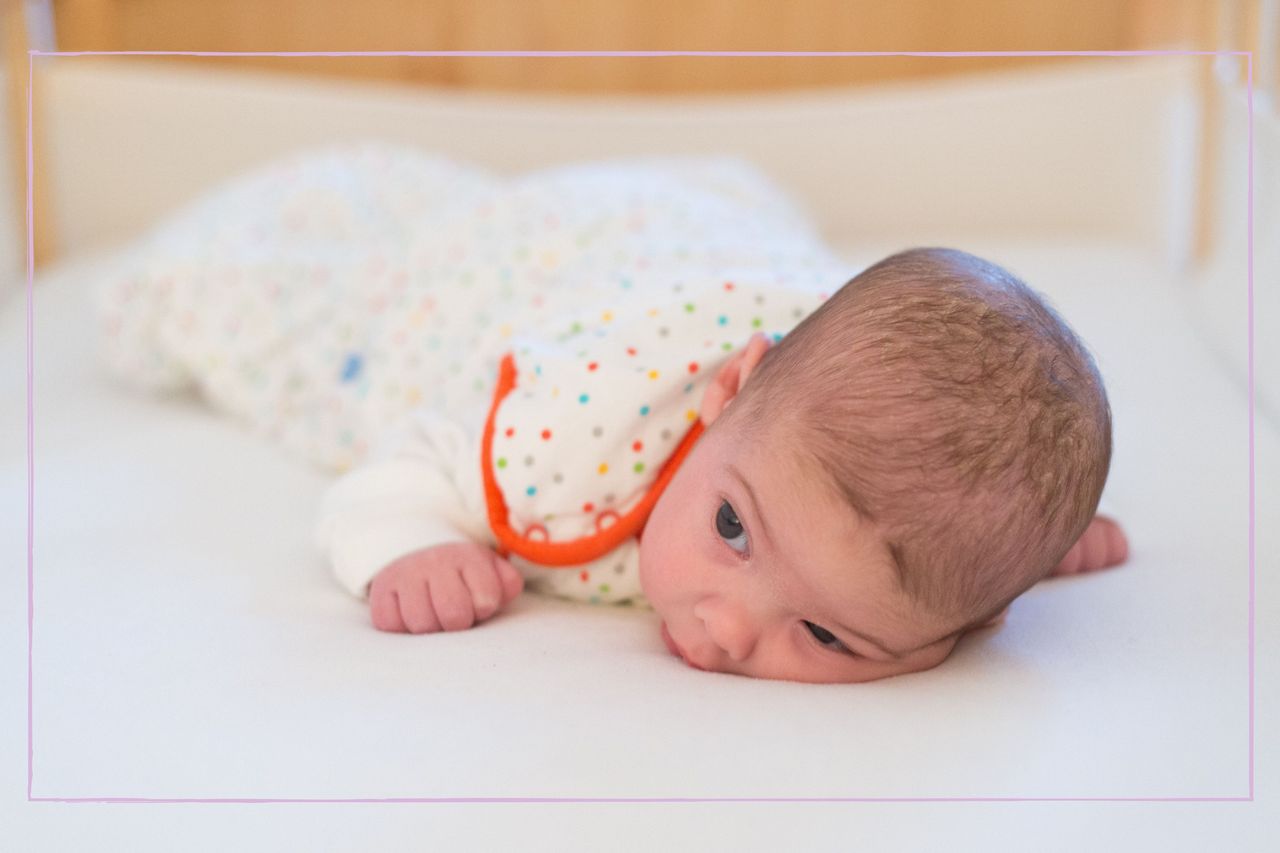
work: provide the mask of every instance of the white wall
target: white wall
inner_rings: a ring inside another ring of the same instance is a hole
[[[327,142],[365,138],[410,144],[507,173],[583,158],[643,154],[737,154],[753,161],[806,204],[832,241],[875,241],[908,233],[918,242],[942,242],[961,229],[990,235],[1112,240],[1149,245],[1175,261],[1187,245],[1196,161],[1195,58],[1085,57],[1035,70],[992,74],[936,83],[903,83],[869,88],[751,96],[559,99],[547,97],[483,95],[303,79],[238,70],[229,58],[224,71],[207,71],[178,60],[143,68],[123,57],[53,57],[45,63],[42,105],[50,147],[48,158],[59,246],[72,253],[126,239],[209,186],[266,160]]]

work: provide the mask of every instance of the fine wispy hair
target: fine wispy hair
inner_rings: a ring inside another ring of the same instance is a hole
[[[1043,298],[1001,267],[959,250],[923,248],[896,254],[859,273],[768,351],[727,413],[724,428],[739,428],[773,448],[781,447],[886,537],[901,587],[915,601],[960,631],[983,623],[1053,569],[1088,526],[1105,483],[1111,457],[1111,415],[1101,376],[1082,341]]]

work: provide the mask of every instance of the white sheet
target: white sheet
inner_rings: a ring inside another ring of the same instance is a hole
[[[1145,251],[1177,259],[1188,246],[1194,115],[1188,87],[1208,58],[1091,58],[947,84],[684,100],[590,101],[426,93],[244,73],[128,66],[123,57],[44,61],[39,115],[50,142],[41,163],[57,191],[51,208],[62,248],[77,257],[42,283],[36,302],[36,431],[35,796],[358,797],[461,795],[656,796],[1247,796],[1245,356],[1241,321],[1201,323],[1221,361],[1199,345],[1186,315],[1241,316],[1243,268],[1213,266],[1188,310]],[[88,361],[87,248],[125,236],[213,183],[274,155],[355,136],[417,144],[510,172],[605,154],[740,152],[801,195],[832,236],[861,235],[849,259],[866,263],[915,241],[944,241],[1005,263],[1051,294],[1099,353],[1117,415],[1117,451],[1109,496],[1133,536],[1132,564],[1110,575],[1052,582],[1017,602],[1005,627],[967,644],[936,671],[850,689],[755,683],[689,671],[667,656],[645,617],[529,598],[475,633],[413,640],[374,633],[357,605],[335,589],[305,544],[320,480],[195,404],[172,405],[113,392]],[[1277,570],[1280,469],[1275,428],[1258,422],[1257,801],[1241,803],[196,804],[27,803],[25,307],[20,299],[0,309],[6,407],[0,414],[0,544],[11,557],[1,583],[0,752],[9,782],[0,804],[0,845],[22,850],[433,849],[793,849],[808,844],[864,849],[1266,849],[1280,830],[1280,740],[1268,723],[1277,713]],[[1258,383],[1275,382],[1265,317],[1268,165],[1262,114],[1257,125]],[[1244,258],[1240,179],[1220,194],[1230,259]],[[1049,246],[962,238],[958,224],[1012,239],[1071,233],[1074,242]],[[1240,112],[1224,137],[1223,153],[1244,151]],[[577,653],[584,637],[600,649],[594,657]]]
[[[89,359],[91,320],[83,290],[95,259],[61,267],[42,281],[35,302],[35,515],[34,796],[44,797],[256,798],[615,797],[1240,797],[1249,794],[1247,423],[1244,392],[1197,342],[1178,292],[1144,253],[1107,244],[998,244],[976,240],[961,246],[1004,264],[1047,294],[1093,347],[1108,383],[1116,422],[1116,450],[1107,497],[1131,533],[1132,562],[1116,572],[1044,583],[1016,603],[1005,626],[964,642],[952,659],[933,671],[865,685],[798,685],[695,672],[666,654],[651,615],[524,597],[496,620],[468,633],[411,637],[374,632],[362,607],[336,588],[307,542],[322,478],[193,401],[143,398],[111,386]],[[1278,706],[1273,651],[1277,641],[1276,548],[1263,520],[1277,508],[1275,427],[1258,422],[1258,791],[1275,792],[1277,740],[1261,721]],[[1065,814],[1030,804],[869,807],[843,803],[880,842],[906,844],[934,838],[917,814],[978,840],[993,813],[1005,817],[1007,833],[1043,836],[1045,821]],[[6,365],[3,473],[6,555],[24,553],[24,304],[18,299],[0,317]],[[411,842],[442,812],[345,806],[379,823],[363,835],[334,818],[330,832],[296,812],[275,822],[248,811],[261,833],[293,830],[320,843]],[[535,815],[507,805],[554,841],[580,822],[604,842],[633,820],[651,833],[679,833],[689,814],[653,829],[658,807],[590,813],[563,805]],[[198,830],[200,844],[228,840],[248,807],[154,807],[144,816],[116,811],[103,826],[154,821]],[[1264,827],[1264,811],[1253,806],[1166,806],[1164,828],[1213,827],[1245,845]],[[26,622],[24,571],[11,559],[3,594],[6,684],[24,685]],[[71,806],[4,806],[20,815],[19,837],[72,840],[91,823]],[[25,764],[25,690],[8,689],[0,706],[6,767]],[[1157,808],[1130,805],[1123,816],[1096,806],[1095,819],[1139,824]],[[514,821],[485,827],[478,838],[534,839]],[[761,843],[771,836],[736,821],[717,838]],[[847,247],[850,261],[866,263],[901,245]],[[719,806],[726,820],[753,805]]]

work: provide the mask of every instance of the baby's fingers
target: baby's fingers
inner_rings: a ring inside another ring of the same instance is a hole
[[[379,584],[375,583],[370,590],[370,612],[372,621],[376,629],[389,632],[406,632],[407,628],[402,619],[394,588],[389,584]]]
[[[401,617],[408,631],[415,634],[432,633],[441,630],[442,626],[434,610],[432,598],[426,578],[407,578],[397,592],[397,596]]]
[[[455,631],[469,628],[475,623],[475,615],[471,592],[464,582],[458,570],[452,568],[435,572],[430,577],[429,586],[435,613],[445,631]]]
[[[1096,520],[1104,524],[1107,540],[1106,556],[1104,565],[1109,566],[1121,564],[1127,560],[1129,555],[1129,547],[1127,538],[1119,524],[1109,517],[1099,515]]]
[[[463,562],[461,573],[470,593],[476,621],[484,621],[498,611],[504,602],[502,585],[494,559],[483,555],[475,559],[468,559]]]
[[[504,603],[510,602],[522,592],[524,585],[524,579],[520,572],[507,560],[495,554],[494,561],[498,568],[500,580],[503,590],[503,597]]]

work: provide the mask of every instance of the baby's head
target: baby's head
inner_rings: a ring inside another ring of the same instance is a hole
[[[1088,352],[1062,319],[1026,286],[1001,268],[966,253],[943,249],[917,249],[894,255],[856,276],[776,345],[759,334],[725,364],[704,396],[701,415],[706,430],[661,496],[642,534],[640,553],[641,583],[670,643],[689,663],[702,669],[808,682],[858,682],[925,669],[944,661],[964,633],[995,621],[1011,601],[1051,571],[1091,521],[1107,475],[1111,448],[1110,411],[1100,376]]]

